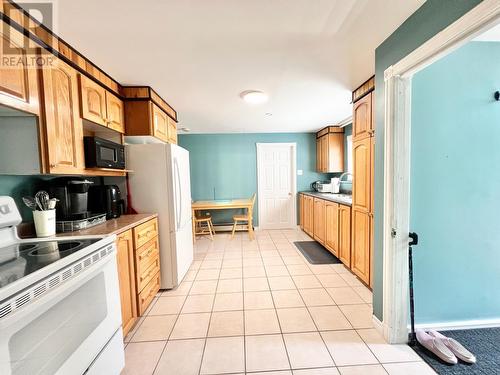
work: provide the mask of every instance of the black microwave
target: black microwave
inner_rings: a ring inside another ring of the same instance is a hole
[[[84,142],[85,164],[87,168],[102,168],[125,169],[125,151],[123,145],[97,137],[84,136]]]

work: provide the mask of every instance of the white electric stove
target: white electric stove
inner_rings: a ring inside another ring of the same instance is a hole
[[[17,235],[16,226],[22,221],[12,197],[0,196],[0,373],[5,375],[102,374],[118,375],[124,367],[123,340],[121,326],[121,312],[116,260],[115,236],[103,237],[78,237],[20,240]]]

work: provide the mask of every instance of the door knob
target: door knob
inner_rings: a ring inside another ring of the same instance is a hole
[[[290,192],[287,194],[290,196],[292,196],[292,193]]]

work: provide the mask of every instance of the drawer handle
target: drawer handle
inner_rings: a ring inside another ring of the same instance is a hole
[[[143,254],[139,255],[139,260],[142,260],[144,258],[150,257],[148,256],[156,249],[153,247],[149,249],[146,254]]]
[[[148,236],[153,232],[152,230],[148,230],[146,233],[142,233],[138,235],[138,238],[146,237],[150,237]]]

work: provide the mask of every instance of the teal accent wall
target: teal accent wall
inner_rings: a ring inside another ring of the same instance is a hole
[[[500,43],[482,42],[471,42],[413,76],[412,93],[411,210],[410,222],[411,230],[419,234],[420,241],[414,254],[416,313],[417,323],[427,323],[500,318],[500,251],[499,209],[500,205],[500,104],[494,100],[493,94],[500,86]]]
[[[34,196],[35,193],[42,188],[44,181],[52,177],[38,176],[27,176],[5,175],[0,175],[0,195],[5,195],[13,197],[20,212],[24,222],[29,221],[33,221],[31,210],[24,205],[21,199],[24,196]]]
[[[228,199],[248,197],[257,192],[257,164],[256,143],[297,143],[297,170],[303,170],[303,176],[297,176],[297,191],[310,190],[310,184],[317,180],[325,180],[334,175],[316,173],[316,139],[314,133],[239,133],[237,134],[201,134],[179,135],[178,140],[179,145],[190,152],[191,183],[192,199],[196,200],[215,199]],[[235,212],[222,211],[212,212],[214,223],[232,223],[231,215]],[[258,208],[256,203],[254,214],[254,223],[258,226]]]
[[[374,313],[378,319],[383,320],[382,292],[383,284],[383,258],[382,249],[383,227],[383,180],[384,176],[383,167],[384,141],[384,71],[390,66],[397,62],[455,21],[475,6],[482,0],[428,0],[413,14],[390,36],[375,50],[376,87],[375,96],[375,126],[376,130],[375,167],[375,215],[374,266],[373,305]]]

